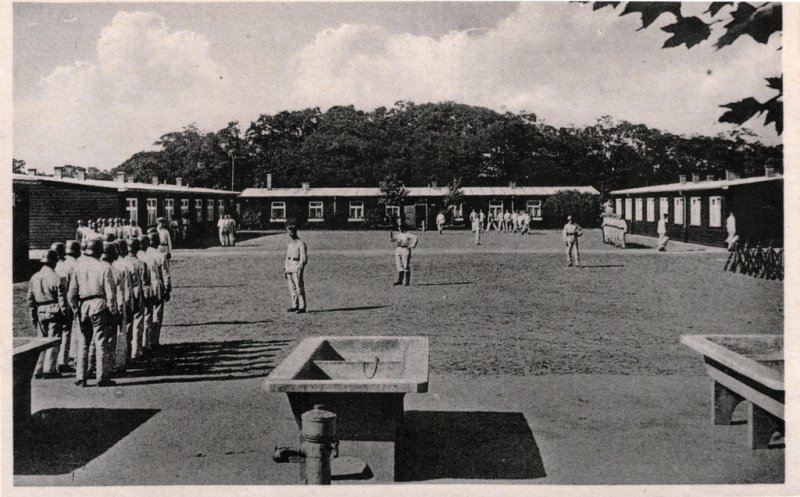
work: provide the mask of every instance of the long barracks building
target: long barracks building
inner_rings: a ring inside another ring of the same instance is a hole
[[[777,246],[783,246],[783,176],[774,173],[773,169],[767,167],[764,176],[741,178],[729,172],[722,181],[709,176],[702,180],[696,173],[690,182],[682,175],[677,183],[666,184],[619,190],[610,192],[614,200],[615,212],[625,218],[629,226],[629,233],[655,237],[659,216],[665,212],[668,217],[667,229],[669,237],[676,240],[715,246],[723,246],[727,236],[726,219],[732,212],[736,221],[736,230],[742,241]]]
[[[382,206],[379,202],[381,195],[380,189],[376,187],[328,187],[314,188],[305,182],[300,188],[248,188],[242,191],[240,198],[243,212],[248,209],[259,214],[263,228],[280,229],[289,219],[306,229],[361,229],[382,224],[386,218],[400,215],[400,206]],[[525,210],[530,212],[533,223],[542,223],[542,205],[546,198],[560,191],[571,190],[599,196],[599,191],[590,186],[517,186],[513,184],[502,187],[462,187],[463,203],[449,213],[451,220],[459,224],[473,209],[496,213]],[[405,202],[403,215],[407,224],[417,228],[434,226],[437,214],[444,209],[444,200],[449,190],[445,187],[431,186],[427,187],[407,187],[408,195]]]
[[[154,225],[158,217],[175,218],[185,213],[194,227],[207,230],[213,228],[222,214],[236,214],[236,200],[239,192],[191,187],[182,183],[179,177],[174,184],[159,183],[156,177],[149,183],[128,182],[122,173],[114,181],[85,179],[85,170],[73,167],[76,177],[66,177],[64,168],[55,168],[55,176],[12,174],[13,206],[14,260],[26,260],[30,249],[45,249],[53,242],[74,239],[77,220],[118,217],[125,219],[135,219],[144,228]]]

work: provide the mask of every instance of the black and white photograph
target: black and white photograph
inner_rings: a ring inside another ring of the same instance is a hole
[[[569,495],[570,487],[587,495],[795,495],[800,493],[786,422],[798,419],[791,361],[784,375],[784,329],[788,359],[792,354],[792,237],[797,199],[790,162],[797,161],[797,104],[800,4],[768,2],[386,2],[14,2],[3,6],[7,30],[0,41],[6,67],[2,148],[14,171],[3,176],[5,202],[0,225],[6,245],[2,344],[12,357],[3,369],[2,491],[9,495],[45,495],[77,490],[96,495],[274,495],[339,491],[463,495]]]

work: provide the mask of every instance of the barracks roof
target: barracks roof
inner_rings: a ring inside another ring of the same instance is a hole
[[[319,188],[246,188],[241,194],[241,198],[280,198],[303,197],[381,197],[380,187],[321,187]],[[469,197],[488,196],[545,196],[568,190],[575,190],[581,193],[600,194],[595,188],[590,186],[549,186],[545,187],[527,186],[500,186],[498,187],[462,187],[463,195]],[[408,195],[412,197],[444,197],[448,191],[448,187],[407,187]]]
[[[635,194],[656,193],[682,191],[696,191],[701,190],[724,189],[731,187],[774,181],[783,181],[783,175],[776,175],[774,176],[761,176],[745,178],[725,180],[704,181],[656,185],[627,189],[611,191],[610,194],[615,195]]]
[[[206,188],[191,187],[183,185],[180,186],[172,184],[157,184],[133,182],[126,182],[110,180],[97,180],[91,179],[81,180],[73,178],[60,178],[49,176],[44,176],[20,174],[13,174],[12,178],[14,182],[37,182],[66,184],[111,189],[122,192],[127,191],[141,191],[195,193],[220,194],[236,195],[240,192]]]

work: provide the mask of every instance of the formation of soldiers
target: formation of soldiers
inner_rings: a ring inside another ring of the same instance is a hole
[[[236,221],[229,215],[224,215],[219,219],[217,224],[219,235],[220,244],[223,246],[235,246],[235,237],[238,229]]]
[[[39,336],[61,338],[60,345],[41,354],[34,374],[35,378],[57,378],[74,371],[76,385],[85,387],[89,378],[94,376],[98,387],[114,385],[113,376],[140,362],[159,348],[161,327],[164,317],[165,304],[170,301],[172,287],[170,274],[171,240],[162,218],[158,227],[151,228],[144,235],[134,221],[122,224],[116,221],[79,223],[80,241],[55,242],[42,258],[43,266],[31,279],[28,294],[28,306],[32,325]],[[118,237],[117,229],[128,226]],[[69,364],[74,358],[74,367]]]
[[[746,241],[740,245],[738,241],[731,247],[731,251],[723,269],[726,271],[736,272],[760,278],[774,280],[783,280],[784,274],[783,248],[774,248],[771,244],[767,247],[763,247],[760,242],[752,246]]]
[[[503,213],[489,211],[488,216],[486,216],[485,227],[484,231],[488,232],[493,229],[498,232],[504,233],[527,234],[530,232],[531,216],[529,211],[522,210],[514,211],[507,210]],[[478,214],[483,228],[484,214],[482,209]]]
[[[626,248],[626,236],[628,229],[627,223],[623,218],[612,213],[608,214],[604,214],[601,226],[603,235],[603,242],[607,244],[612,245],[618,248]]]

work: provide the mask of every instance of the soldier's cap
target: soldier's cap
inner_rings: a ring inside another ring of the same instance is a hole
[[[163,217],[158,217],[157,219],[157,223],[163,223],[165,220],[165,218]]]
[[[140,243],[138,239],[134,238],[126,240],[126,241],[129,252],[139,251],[140,249]]]
[[[64,243],[60,242],[55,242],[51,245],[50,250],[55,250],[57,254],[59,258],[59,259],[63,259],[65,257],[66,253],[66,247]]]
[[[148,236],[150,234],[156,233],[156,234],[158,233],[158,229],[155,227],[150,227],[147,232]]]
[[[288,224],[286,227],[286,229],[290,231],[295,232],[297,231],[297,226],[294,224]]]
[[[43,263],[57,263],[58,261],[58,255],[56,251],[51,249],[52,250],[47,250],[42,256],[40,260]]]
[[[150,242],[151,246],[156,246],[160,244],[160,239],[158,233],[148,233],[148,235]]]
[[[94,239],[87,243],[87,247],[84,252],[87,255],[93,256],[97,255],[99,256],[103,251],[103,242],[98,239]]]
[[[104,235],[104,242],[111,242],[115,241],[116,237],[113,233],[109,233]]]
[[[65,253],[72,256],[76,257],[80,255],[80,245],[77,241],[73,240],[68,240],[66,243],[66,248]]]
[[[103,252],[107,255],[118,255],[118,251],[117,248],[116,243],[112,242],[103,242]]]
[[[139,238],[140,248],[143,249],[150,247],[150,240],[148,236],[142,236]]]
[[[126,240],[119,239],[114,242],[117,246],[118,255],[123,256],[127,255],[127,245],[125,241]]]

